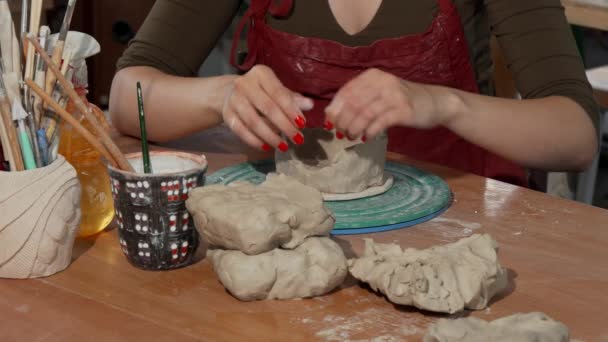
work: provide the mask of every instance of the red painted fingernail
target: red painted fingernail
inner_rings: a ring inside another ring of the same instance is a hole
[[[272,150],[272,147],[271,146],[267,144],[263,144],[262,147],[263,150],[268,152]]]
[[[366,136],[364,134],[361,139],[363,142],[366,142],[367,140]]]
[[[354,141],[356,139],[354,138],[353,138],[349,135],[347,135],[348,140],[350,141]]]
[[[293,138],[293,141],[298,145],[302,145],[304,142],[304,138],[302,134],[301,133],[297,133]]]
[[[331,122],[327,121],[326,121],[324,125],[324,128],[327,130],[332,130],[334,126],[333,125]]]
[[[344,138],[344,137],[343,133],[339,132],[335,132],[337,133],[335,134],[338,140],[339,138],[340,140]]]
[[[283,152],[286,152],[288,150],[288,146],[285,142],[281,142],[278,146],[278,149]]]
[[[294,121],[298,127],[298,128],[302,129],[306,127],[306,122],[305,118],[301,116],[297,116]]]

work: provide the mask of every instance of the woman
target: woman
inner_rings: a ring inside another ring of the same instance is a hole
[[[140,31],[121,60],[113,86],[110,106],[115,124],[125,134],[138,135],[134,83],[139,80],[144,84],[150,140],[167,141],[224,123],[248,145],[263,150],[286,150],[290,145],[280,137],[289,137],[294,144],[302,143],[301,129],[307,126],[323,126],[336,131],[337,138],[368,139],[388,129],[390,150],[428,161],[521,185],[527,183],[525,168],[552,170],[583,170],[597,151],[598,112],[559,0],[425,0],[411,1],[389,0],[253,0],[236,33],[236,39],[246,36],[248,54],[242,63],[236,63],[236,43],[233,47],[233,60],[245,73],[239,76],[234,75],[196,79],[192,77],[238,10],[242,1],[178,0],[158,0]],[[493,98],[492,67],[489,48],[490,33],[496,35],[505,54],[523,100]]]

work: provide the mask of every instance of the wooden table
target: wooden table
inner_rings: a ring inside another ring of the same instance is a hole
[[[146,272],[130,266],[122,254],[115,229],[88,240],[77,240],[73,264],[64,272],[44,279],[30,280],[0,280],[0,341],[191,341],[200,340],[251,341],[358,340],[384,336],[384,341],[419,341],[428,325],[441,316],[395,306],[350,279],[338,290],[329,295],[313,299],[284,301],[239,302],[224,291],[207,261],[202,260],[189,267],[169,272]],[[574,338],[590,341],[608,341],[607,307],[608,297],[608,211],[550,197],[540,193],[475,176],[391,156],[394,160],[408,162],[440,175],[446,179],[454,193],[455,199],[451,208],[439,218],[412,228],[367,236],[349,236],[336,238],[349,257],[362,252],[362,238],[371,237],[382,242],[397,242],[404,246],[422,248],[454,241],[474,233],[490,233],[500,244],[500,260],[509,271],[510,286],[488,309],[470,314],[488,320],[520,312],[542,311],[570,326]],[[244,156],[207,154],[211,171],[245,160]],[[127,150],[138,146],[126,139],[122,144]]]
[[[608,31],[608,6],[602,6],[592,2],[583,0],[561,0],[562,4],[564,7],[567,18],[570,23],[576,25],[601,30]]]

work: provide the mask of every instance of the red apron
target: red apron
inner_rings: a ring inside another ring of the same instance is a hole
[[[232,63],[242,70],[248,70],[256,64],[268,65],[286,87],[311,98],[315,101],[314,109],[306,113],[308,125],[312,127],[323,127],[325,114],[324,110],[338,90],[347,82],[369,68],[376,68],[413,82],[440,85],[475,93],[479,92],[474,71],[470,61],[468,47],[457,10],[451,0],[438,0],[439,13],[425,32],[396,38],[379,40],[368,46],[350,47],[331,40],[304,37],[276,30],[267,25],[265,18],[267,12],[274,16],[287,16],[293,4],[293,0],[252,0],[250,7],[237,28],[232,49]],[[524,168],[470,143],[443,127],[426,130],[398,127],[388,129],[388,150],[406,155],[413,158],[438,164],[523,186],[527,186],[527,177]],[[235,61],[236,44],[247,23],[249,27],[248,36],[248,53],[244,62],[238,66]]]

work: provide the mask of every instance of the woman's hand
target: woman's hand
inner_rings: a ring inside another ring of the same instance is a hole
[[[230,129],[249,145],[269,152],[273,147],[285,152],[288,148],[288,144],[280,138],[280,133],[292,140],[295,144],[300,145],[304,140],[302,133],[298,130],[305,127],[306,122],[301,110],[311,110],[314,103],[310,100],[285,88],[271,69],[262,65],[257,65],[244,75],[235,79],[233,85],[226,96],[222,112],[223,119]]]
[[[364,140],[368,137],[372,138],[388,128],[394,126],[404,126],[418,128],[431,128],[444,123],[447,119],[447,111],[441,111],[437,100],[442,96],[440,87],[419,84],[405,81],[391,74],[375,69],[369,69],[347,83],[338,92],[326,110],[326,129],[336,128],[336,136],[341,139],[345,133],[351,140],[360,137]]]

